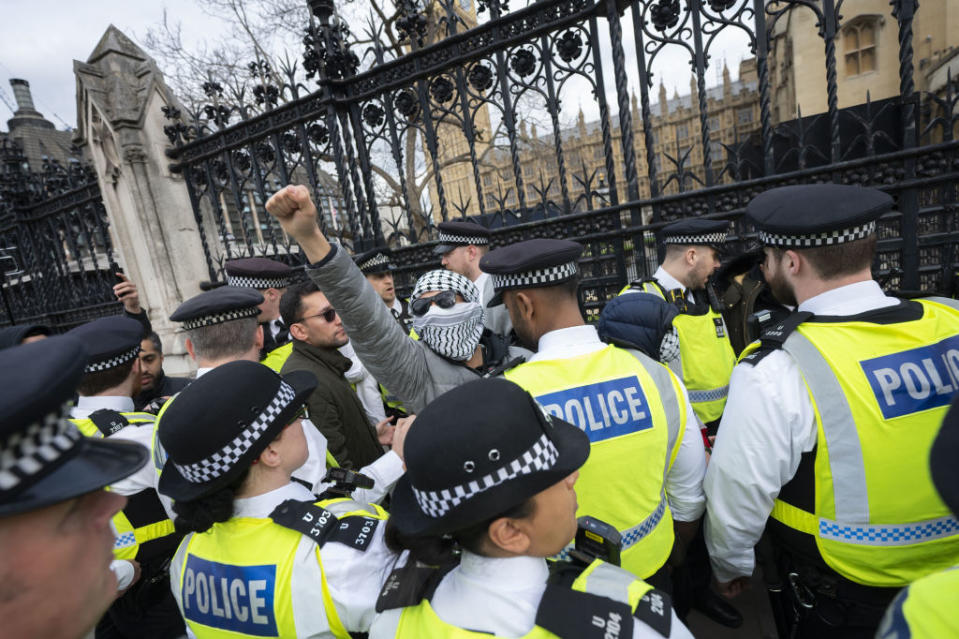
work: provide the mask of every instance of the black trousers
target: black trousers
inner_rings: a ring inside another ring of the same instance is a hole
[[[98,623],[95,632],[96,639],[176,639],[185,635],[185,626],[172,593],[168,574],[161,574],[152,579],[141,578],[128,592],[115,601]]]

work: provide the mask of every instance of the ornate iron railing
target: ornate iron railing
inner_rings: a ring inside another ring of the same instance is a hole
[[[40,171],[32,171],[17,142],[5,139],[0,144],[0,270],[0,325],[31,323],[45,324],[55,330],[64,330],[90,319],[119,312],[120,306],[112,292],[116,269],[108,227],[108,222],[96,177],[91,168],[74,161],[65,166],[53,160],[44,160]]]
[[[746,201],[761,190],[780,184],[827,181],[881,186],[896,197],[898,211],[883,221],[877,270],[893,288],[939,290],[956,265],[957,91],[951,78],[936,94],[916,91],[912,30],[918,6],[915,0],[893,0],[882,28],[896,30],[899,94],[874,102],[867,92],[855,107],[839,108],[844,76],[838,69],[836,46],[845,25],[839,0],[543,0],[519,8],[497,0],[411,0],[334,5],[332,0],[311,0],[302,61],[271,69],[261,61],[251,64],[249,80],[228,88],[209,82],[204,103],[191,110],[169,110],[169,157],[186,179],[198,218],[212,211],[220,237],[204,238],[211,279],[220,279],[222,266],[210,256],[282,255],[294,264],[301,258],[262,207],[275,188],[293,181],[310,185],[321,209],[323,231],[358,249],[386,241],[395,247],[401,287],[409,286],[411,276],[438,264],[429,250],[437,220],[471,216],[494,229],[494,245],[539,236],[576,238],[586,243],[584,301],[594,310],[630,278],[648,275],[658,260],[655,229],[679,217],[706,216],[733,220],[738,238],[751,233],[739,220]],[[802,95],[797,96],[795,112],[782,112],[780,96],[792,61],[792,12],[807,12],[815,33],[807,34],[822,52],[823,113],[802,117]],[[707,86],[731,37],[751,53],[735,81],[727,75],[718,86]],[[653,84],[657,75],[690,73],[690,96],[670,98]],[[568,104],[587,100],[595,117],[575,119]],[[358,15],[360,5],[372,7],[365,22]]]

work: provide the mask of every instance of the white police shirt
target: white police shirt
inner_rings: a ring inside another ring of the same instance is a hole
[[[693,294],[680,282],[660,265],[654,273],[653,278],[668,292],[672,290],[679,289],[683,291],[688,302],[694,302]]]
[[[674,519],[685,522],[694,521],[702,516],[705,506],[705,498],[702,485],[706,465],[703,442],[699,429],[700,424],[689,402],[686,388],[681,383],[683,402],[686,407],[686,426],[678,453],[666,479],[666,487],[669,503]],[[584,325],[547,332],[540,338],[537,351],[529,361],[565,359],[579,356],[598,351],[609,345],[600,340],[594,326]]]
[[[488,633],[498,637],[520,637],[533,630],[538,607],[546,588],[548,569],[545,559],[532,557],[489,558],[463,551],[459,565],[443,577],[430,602],[435,613],[444,622],[461,628]],[[392,639],[402,609],[392,609],[378,615],[370,629],[369,639]],[[662,635],[635,619],[632,637],[636,639],[662,639]],[[692,635],[672,611],[670,638],[692,639]]]
[[[779,491],[796,473],[802,454],[813,449],[817,440],[814,410],[800,372],[793,359],[781,349],[767,355],[755,365],[742,364],[735,367],[731,377],[729,394],[706,476],[705,485],[708,506],[705,521],[705,538],[715,575],[720,582],[728,582],[738,577],[751,575],[754,568],[754,548],[762,533]],[[798,310],[821,315],[847,316],[898,304],[900,300],[885,295],[877,283],[871,280],[839,287],[811,298],[799,305]]]
[[[380,522],[366,551],[361,551],[340,543],[326,543],[321,550],[322,566],[336,611],[343,626],[350,632],[366,632],[375,614],[375,605],[382,586],[395,564],[396,556],[386,548],[383,540],[384,522]],[[289,587],[292,594],[293,615],[298,639],[327,639],[333,637],[323,603],[321,568],[315,557],[315,542],[304,536],[297,551],[300,560],[294,563]],[[278,489],[254,497],[234,500],[234,518],[267,518],[280,503],[289,499],[310,500],[315,497],[301,484],[291,483]],[[182,615],[183,606],[180,578],[189,535],[180,546],[170,566],[171,588]],[[188,636],[195,637],[187,625]]]

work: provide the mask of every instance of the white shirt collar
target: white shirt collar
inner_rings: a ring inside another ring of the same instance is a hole
[[[481,272],[479,276],[473,281],[476,287],[482,291],[484,285],[487,279],[490,277],[488,273]]]
[[[403,311],[402,303],[399,297],[397,296],[392,304],[390,308],[398,315],[401,315]]]
[[[289,499],[301,501],[308,500],[315,500],[315,496],[303,485],[295,482],[291,482],[282,487],[254,497],[238,499],[234,500],[234,517],[265,518],[281,503]]]
[[[550,331],[539,338],[537,352],[527,361],[535,361],[549,359],[563,359],[588,353],[602,349],[606,346],[599,338],[596,328],[590,325],[583,325]]]
[[[134,404],[132,398],[120,396],[82,396],[78,398],[77,403],[71,410],[71,417],[78,419],[85,419],[93,412],[103,409],[112,410],[118,412],[130,412],[134,411]]]
[[[853,315],[868,311],[891,306],[898,304],[901,300],[885,295],[878,283],[872,279],[843,286],[827,291],[806,300],[798,306],[798,310],[811,312],[817,315],[836,315],[840,316]]]
[[[499,589],[521,590],[538,585],[545,585],[549,575],[546,559],[526,556],[502,558],[495,558],[480,556],[464,550],[461,555],[461,561],[456,571],[457,578],[494,584]]]
[[[201,367],[196,370],[195,379],[198,379],[205,374],[213,370],[213,367]]]

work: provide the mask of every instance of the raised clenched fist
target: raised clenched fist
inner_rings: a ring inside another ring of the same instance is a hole
[[[309,189],[302,185],[288,185],[270,197],[266,204],[267,211],[279,221],[284,231],[294,239],[299,242],[315,235],[318,231],[316,220],[317,210],[310,197]]]

